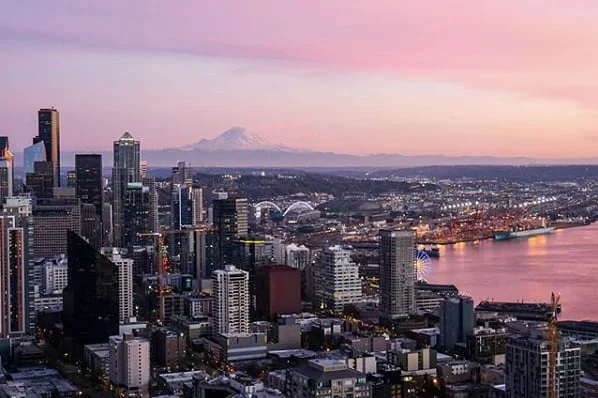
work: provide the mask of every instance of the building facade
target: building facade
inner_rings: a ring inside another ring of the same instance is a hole
[[[53,257],[67,252],[67,232],[71,231],[77,234],[81,233],[81,211],[79,199],[73,198],[47,198],[43,199],[38,199],[34,202],[33,209],[34,241],[34,251],[35,257]]]
[[[249,333],[249,313],[250,309],[249,296],[249,273],[239,269],[231,265],[226,265],[224,270],[216,270],[213,274],[213,289],[215,300],[214,333],[218,334],[227,333]]]
[[[219,266],[223,266],[232,263],[235,256],[236,243],[239,239],[247,237],[248,233],[248,203],[247,199],[237,198],[227,198],[213,201],[213,220],[214,228],[218,236],[219,254],[220,257]]]
[[[102,161],[102,156],[98,154],[77,154],[75,157],[75,179],[76,197],[80,199],[82,205],[87,205],[86,215],[82,214],[85,226],[83,234],[86,237],[97,247],[101,246],[103,242],[102,214],[104,201],[103,188]]]
[[[46,160],[52,163],[53,175],[53,186],[58,187],[60,186],[60,137],[59,114],[58,110],[51,108],[41,109],[38,112],[38,136],[34,138],[34,144],[38,142],[43,142],[45,148]]]
[[[315,292],[317,300],[317,306],[322,309],[326,308],[332,311],[341,312],[347,305],[359,303],[362,298],[362,288],[361,281],[359,277],[359,266],[355,263],[351,261],[351,251],[348,247],[336,246],[331,246],[324,250],[320,257],[320,261],[315,270]]]
[[[286,266],[266,266],[258,269],[256,276],[256,310],[257,314],[270,320],[274,319],[279,315],[301,313],[301,273],[299,269]]]
[[[461,296],[463,297],[452,298],[443,300],[440,305],[440,331],[439,346],[449,349],[454,349],[457,344],[465,345],[467,341],[467,336],[473,331],[475,324],[474,302],[472,298]]]
[[[140,160],[140,142],[134,139],[129,132],[125,132],[119,140],[114,142],[113,147],[113,153],[114,159],[112,177],[113,203],[113,245],[116,247],[123,247],[124,237],[124,216],[127,188],[130,183],[141,183]]]
[[[151,377],[150,370],[150,343],[147,339],[133,336],[132,334],[125,334],[122,336],[111,336],[109,339],[109,374],[111,383],[116,387],[124,389],[130,397],[133,394],[144,396],[149,396],[149,386]]]
[[[414,231],[380,230],[380,311],[382,320],[390,321],[407,317],[416,311],[415,283],[416,279],[415,258],[416,237]]]

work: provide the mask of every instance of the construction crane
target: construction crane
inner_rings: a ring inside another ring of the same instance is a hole
[[[161,229],[161,232],[138,233],[137,236],[142,237],[152,236],[156,238],[156,263],[158,284],[159,314],[159,319],[161,323],[165,323],[165,303],[164,294],[167,289],[167,275],[170,267],[170,263],[168,251],[168,247],[165,243],[165,237],[168,235],[173,235],[197,231],[206,232],[212,229],[208,226],[203,226],[201,227],[192,227],[179,230],[173,230]]]
[[[551,296],[550,308],[551,310],[550,318],[548,326],[546,330],[546,338],[549,343],[549,375],[548,379],[549,383],[548,398],[558,398],[557,389],[557,367],[558,345],[559,335],[557,315],[558,315],[558,310],[560,303],[560,295],[553,292]]]

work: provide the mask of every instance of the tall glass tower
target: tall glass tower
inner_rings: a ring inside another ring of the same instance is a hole
[[[128,183],[141,183],[140,160],[140,142],[134,139],[129,132],[125,132],[120,139],[114,142],[114,159],[112,179],[112,183],[114,199],[113,208],[113,245],[116,247],[123,247],[124,224],[124,209]]]

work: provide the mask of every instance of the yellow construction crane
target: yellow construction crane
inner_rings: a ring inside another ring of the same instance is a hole
[[[551,312],[548,326],[546,330],[546,338],[549,343],[549,372],[548,379],[549,383],[548,398],[558,398],[557,389],[557,367],[558,345],[559,337],[558,322],[557,318],[558,314],[558,310],[560,303],[560,295],[558,294],[552,293],[551,297],[550,308]]]

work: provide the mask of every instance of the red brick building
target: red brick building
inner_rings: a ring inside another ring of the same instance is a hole
[[[274,265],[259,268],[256,274],[255,284],[256,300],[256,310],[257,314],[270,320],[274,319],[276,315],[297,313],[301,311],[301,273],[299,269],[281,265]]]

